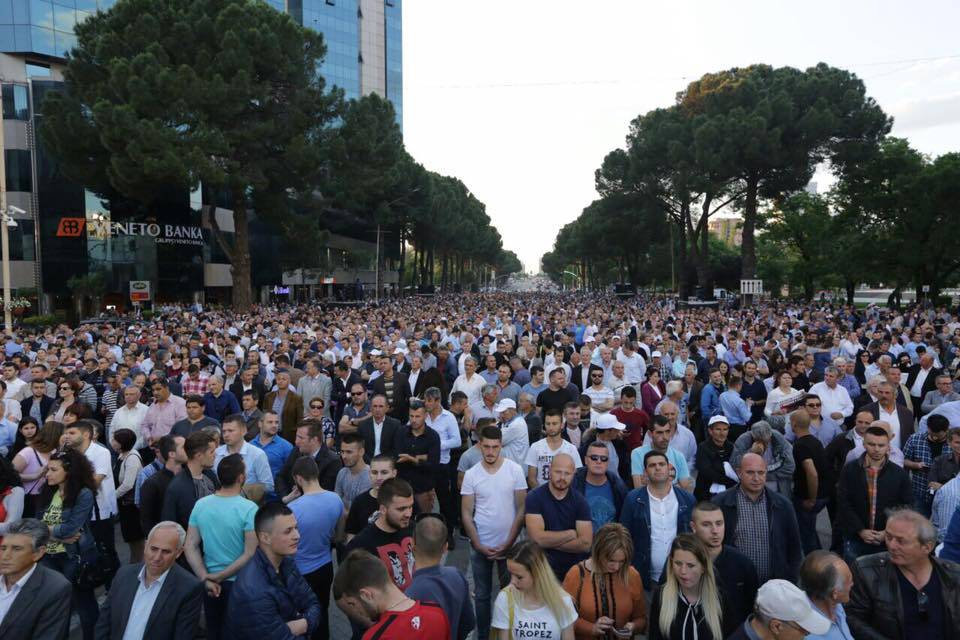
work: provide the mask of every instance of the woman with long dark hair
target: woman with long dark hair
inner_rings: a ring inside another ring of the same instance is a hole
[[[46,472],[47,487],[44,492],[46,506],[41,519],[50,528],[51,540],[47,545],[44,560],[47,566],[61,573],[75,584],[78,570],[81,547],[94,544],[91,534],[85,528],[91,517],[97,488],[91,463],[84,455],[72,449],[65,449],[51,455]],[[75,585],[73,590],[74,606],[79,615],[84,640],[92,640],[98,612],[97,602],[93,590],[80,588]]]
[[[14,443],[11,447],[7,458],[12,461],[20,451],[30,444],[30,442],[38,436],[39,424],[37,420],[31,416],[26,416],[19,421]]]
[[[674,539],[665,567],[666,576],[661,589],[654,594],[651,607],[648,640],[722,640],[726,635],[722,626],[722,605],[712,563],[705,545],[693,534],[681,534]]]
[[[63,429],[62,423],[48,421],[36,431],[36,435],[27,440],[27,445],[14,456],[12,463],[19,475],[24,487],[25,494],[24,517],[35,517],[39,510],[41,493],[45,485],[45,476],[46,466],[50,456],[58,448]],[[31,423],[36,426],[35,420],[28,416],[21,421],[21,434],[29,433],[28,425]]]
[[[76,380],[69,380],[63,377],[58,384],[58,397],[51,409],[51,414],[56,421],[63,422],[66,409],[78,401],[78,395],[81,389],[80,383]]]
[[[136,479],[143,467],[139,452],[135,449],[136,435],[131,429],[121,428],[114,431],[111,436],[111,447],[118,454],[113,468],[119,513],[120,530],[124,541],[128,543],[130,550],[130,563],[140,562],[143,555],[145,533],[140,526],[140,512],[134,500]]]
[[[655,409],[662,400],[666,393],[665,385],[661,379],[659,368],[649,367],[646,372],[646,381],[640,386],[640,392],[642,404],[642,408],[651,419],[656,415]]]

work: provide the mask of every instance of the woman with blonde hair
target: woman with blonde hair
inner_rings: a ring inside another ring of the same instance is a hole
[[[595,535],[590,558],[578,563],[568,571],[563,583],[564,588],[573,598],[578,614],[574,627],[575,638],[584,640],[603,636],[607,638],[629,638],[647,630],[646,603],[641,576],[632,565],[633,543],[628,531],[622,524],[610,523],[600,528]]]
[[[666,562],[666,576],[661,588],[653,597],[648,636],[648,640],[722,640],[726,635],[721,625],[722,613],[722,604],[714,573],[713,564],[703,543],[692,534],[681,534],[675,538]]]
[[[536,630],[537,637],[561,640],[574,640],[574,624],[578,617],[572,599],[559,584],[540,547],[528,539],[517,544],[507,553],[506,564],[511,577],[510,582],[499,594],[494,605],[491,627],[498,630],[497,639],[502,640],[520,640],[530,637],[531,630]]]

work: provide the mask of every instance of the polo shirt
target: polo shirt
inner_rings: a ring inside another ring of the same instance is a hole
[[[676,471],[675,484],[690,477],[689,468],[685,457],[678,451],[668,446],[666,453],[668,460],[674,467]],[[644,456],[653,449],[652,445],[645,445],[635,449],[631,454],[631,475],[644,475]]]

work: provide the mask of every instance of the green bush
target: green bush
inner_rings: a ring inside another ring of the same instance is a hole
[[[65,315],[60,313],[56,314],[40,315],[26,317],[21,320],[21,325],[25,327],[30,327],[35,328],[45,326],[54,326],[65,321]]]

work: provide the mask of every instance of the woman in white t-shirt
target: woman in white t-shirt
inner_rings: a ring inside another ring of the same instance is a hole
[[[574,625],[577,615],[571,596],[562,589],[539,546],[528,540],[517,544],[507,553],[507,567],[511,577],[510,584],[499,593],[495,603],[491,626],[498,631],[497,640],[518,640],[535,638],[539,640],[574,640]]]

